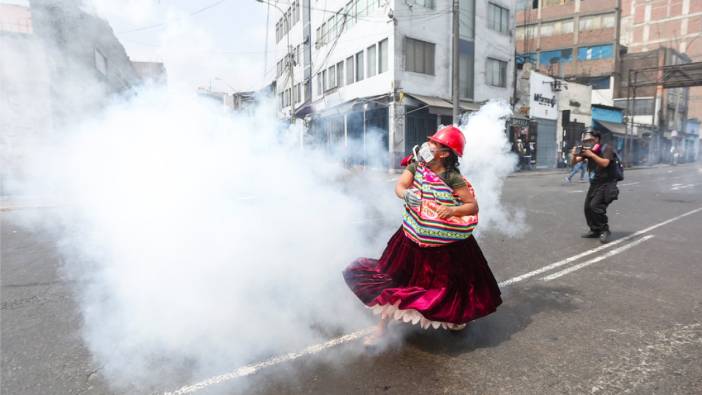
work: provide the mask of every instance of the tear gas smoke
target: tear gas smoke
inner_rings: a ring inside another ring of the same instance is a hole
[[[461,165],[461,171],[469,180],[474,187],[480,210],[480,222],[477,232],[496,231],[515,238],[527,230],[524,211],[506,207],[501,201],[502,187],[507,176],[514,171],[518,158],[510,152],[510,145],[505,131],[505,120],[512,113],[506,102],[494,100],[484,105],[478,112],[469,115],[460,127],[466,137],[467,143]]]
[[[349,173],[342,164],[367,159],[371,166],[383,167],[387,152],[382,139],[368,138],[365,143],[352,140],[346,150],[299,149],[299,126],[280,128],[273,101],[266,101],[249,114],[233,114],[188,91],[158,87],[142,88],[127,98],[114,98],[101,110],[74,101],[94,102],[94,74],[73,67],[70,82],[60,83],[62,96],[73,98],[68,111],[55,108],[45,114],[80,114],[56,124],[46,120],[31,134],[13,128],[35,122],[37,114],[3,106],[0,113],[13,112],[15,121],[4,124],[15,143],[3,145],[16,150],[2,155],[14,165],[3,167],[4,192],[22,196],[40,196],[60,205],[60,209],[24,212],[24,225],[52,232],[62,258],[64,276],[76,281],[75,296],[83,317],[82,337],[111,385],[120,390],[128,386],[169,388],[175,375],[182,381],[184,367],[195,378],[219,373],[269,355],[296,349],[326,339],[329,333],[348,332],[370,324],[372,319],[343,283],[340,271],[357,256],[378,256],[391,233],[401,224],[401,201],[394,196],[393,184],[383,172]],[[461,126],[468,141],[462,169],[475,186],[481,210],[481,229],[501,231],[513,236],[523,227],[523,217],[510,212],[500,203],[501,186],[517,160],[507,150],[503,118],[508,112],[507,104],[491,102]],[[19,56],[3,61],[16,67],[2,69],[16,74],[26,58]],[[361,158],[357,157],[360,145],[366,148]]]

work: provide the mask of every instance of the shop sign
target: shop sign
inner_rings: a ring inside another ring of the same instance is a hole
[[[529,115],[533,118],[556,120],[558,119],[558,110],[556,94],[553,90],[553,85],[554,79],[548,76],[534,72],[530,72],[530,98]]]

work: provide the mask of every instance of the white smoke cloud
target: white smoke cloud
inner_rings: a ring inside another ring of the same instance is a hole
[[[510,145],[505,131],[505,120],[512,113],[507,102],[494,100],[484,105],[478,112],[469,115],[460,127],[467,140],[464,156],[461,162],[461,171],[469,180],[475,189],[480,211],[478,232],[489,231],[494,231],[514,237],[520,235],[527,230],[524,211],[504,206],[502,199],[502,193],[503,185],[507,176],[514,171],[518,158],[510,152]]]
[[[115,98],[99,111],[94,102],[101,92],[91,72],[76,67],[62,91],[76,117],[32,134],[43,138],[20,141],[19,171],[10,175],[9,192],[23,196],[40,196],[59,207],[53,210],[24,212],[25,225],[53,233],[62,258],[64,275],[76,281],[75,295],[83,317],[82,336],[109,383],[122,391],[127,387],[169,389],[175,376],[182,382],[184,371],[196,378],[224,372],[264,356],[297,349],[326,338],[328,333],[348,332],[370,324],[372,319],[342,281],[341,270],[357,256],[378,257],[391,233],[401,224],[401,201],[394,196],[392,183],[384,171],[348,172],[341,163],[363,159],[378,170],[386,164],[387,150],[378,136],[366,140],[364,155],[357,154],[363,142],[350,142],[351,150],[299,149],[299,125],[289,129],[277,123],[274,103],[267,101],[250,114],[232,114],[184,89],[177,81],[187,77],[199,54],[182,51],[172,64],[167,63],[171,88],[142,88],[129,98]],[[509,112],[505,104],[489,103],[462,127],[468,140],[463,170],[475,187],[481,210],[480,229],[502,231],[513,236],[523,229],[523,219],[500,204],[502,184],[517,160],[508,152],[502,118]],[[174,24],[171,43],[187,33],[188,24]],[[148,20],[150,10],[131,9],[133,20]],[[212,45],[200,30],[189,36]],[[23,57],[4,60],[18,69]],[[14,115],[34,119],[30,111]],[[62,106],[62,100],[54,100],[52,106]],[[22,140],[22,133],[13,133],[16,140]]]

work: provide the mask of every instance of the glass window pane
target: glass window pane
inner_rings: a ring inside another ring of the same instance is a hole
[[[341,87],[342,86],[344,85],[344,62],[342,61],[337,63],[336,67],[337,71],[336,70],[337,78],[337,86]]]
[[[364,79],[364,55],[362,50],[361,52],[357,53],[356,56],[356,81],[360,81]]]
[[[388,39],[383,39],[379,44],[379,73],[382,73],[388,70]]]
[[[346,63],[346,83],[347,85],[355,83],[354,82],[354,60],[353,56],[347,58]]]
[[[374,45],[372,46],[367,48],[367,76],[370,77],[376,75],[377,69],[376,46]]]

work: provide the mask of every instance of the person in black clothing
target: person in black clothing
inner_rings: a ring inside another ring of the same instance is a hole
[[[584,205],[584,210],[587,223],[590,229],[588,233],[581,235],[585,238],[599,238],[601,243],[607,243],[611,235],[606,211],[609,204],[618,198],[617,180],[611,169],[614,164],[614,153],[612,147],[608,144],[600,145],[601,134],[596,131],[589,131],[583,134],[582,145],[573,149],[573,165],[586,159],[588,160],[588,170],[590,174],[590,186],[587,193]]]

